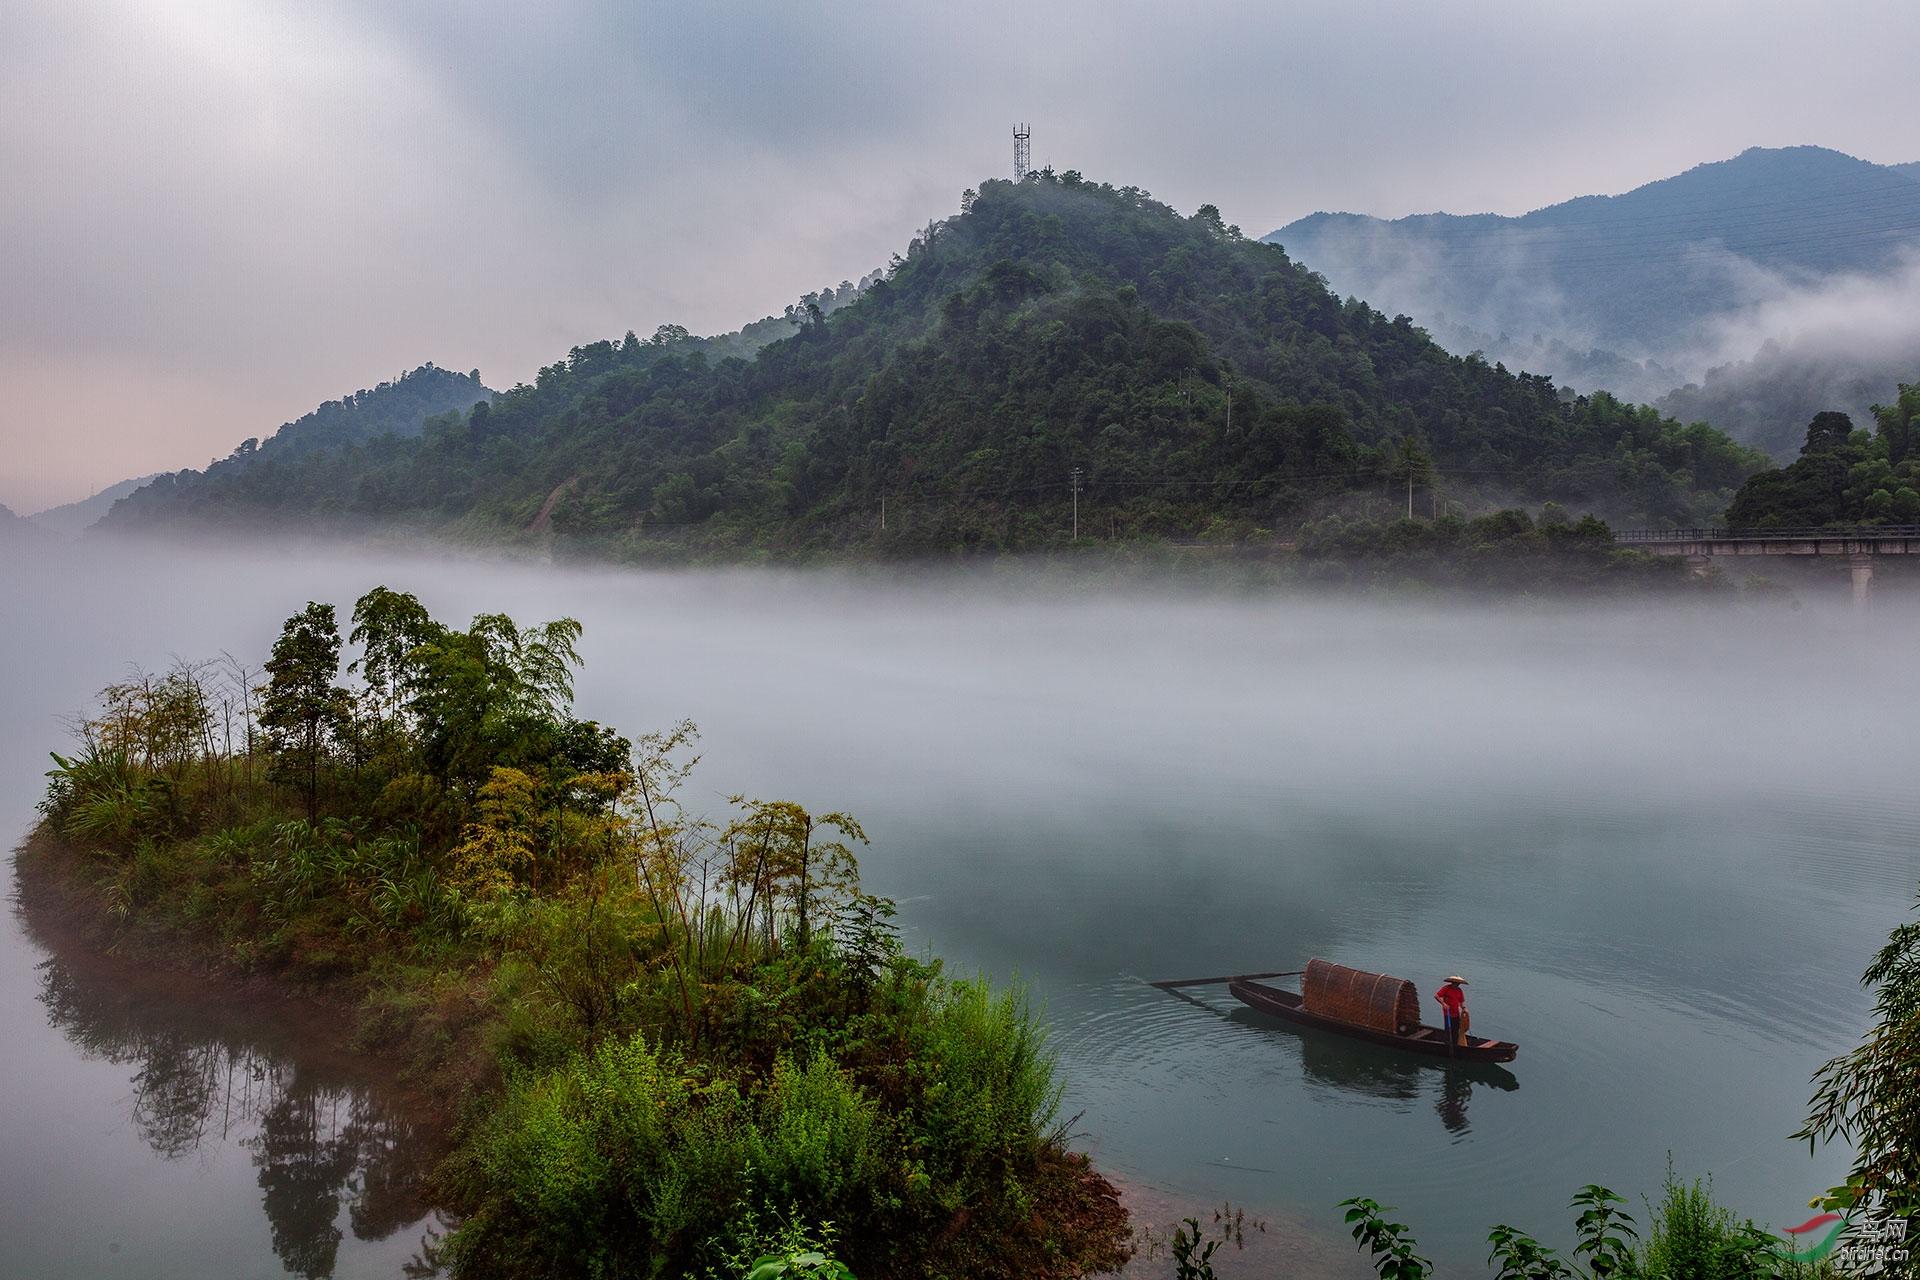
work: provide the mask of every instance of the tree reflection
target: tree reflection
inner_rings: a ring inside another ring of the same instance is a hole
[[[52,1024],[87,1056],[131,1067],[129,1118],[140,1137],[165,1160],[177,1160],[230,1143],[251,1151],[274,1250],[289,1273],[311,1280],[332,1276],[342,1240],[341,1209],[356,1240],[379,1240],[419,1223],[428,1209],[420,1193],[438,1136],[359,1082],[272,1047],[231,1011],[209,1011],[169,997],[146,999],[123,982],[95,981],[58,956],[42,962],[40,999]]]
[[[342,1234],[336,1225],[342,1193],[354,1172],[357,1154],[347,1128],[338,1124],[334,1100],[312,1089],[285,1090],[266,1114],[257,1134],[246,1143],[253,1148],[276,1253],[291,1272],[311,1280],[331,1276]]]

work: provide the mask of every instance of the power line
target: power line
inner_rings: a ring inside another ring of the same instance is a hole
[[[1810,200],[1798,197],[1740,205],[1711,203],[1657,213],[1608,216],[1583,224],[1540,219],[1543,210],[1516,217],[1490,214],[1425,214],[1389,220],[1358,214],[1335,214],[1331,217],[1361,219],[1360,226],[1396,230],[1434,240],[1475,238],[1490,231],[1566,234],[1580,232],[1607,234],[1617,229],[1698,220],[1705,222],[1716,216],[1754,211],[1779,211],[1790,215],[1772,222],[1793,222],[1795,211],[1815,213],[1837,206],[1843,211],[1920,207],[1920,183],[1914,183],[1911,190],[1890,186],[1857,201],[1848,199]],[[1447,219],[1445,224],[1430,227],[1419,225],[1430,219]]]
[[[1503,265],[1493,259],[1511,256],[1518,250],[1527,248],[1552,249],[1550,244],[1524,246],[1506,245],[1463,246],[1457,249],[1436,248],[1442,266],[1457,269],[1481,264],[1502,268],[1507,274],[1520,275],[1548,268],[1620,266],[1655,261],[1681,262],[1691,258],[1747,257],[1757,251],[1781,248],[1828,248],[1865,243],[1878,239],[1901,237],[1920,231],[1920,220],[1828,236],[1796,236],[1760,241],[1741,241],[1737,245],[1693,240],[1641,247],[1618,246],[1618,251],[1596,252],[1554,257],[1550,261]],[[1416,242],[1408,248],[1421,248]]]

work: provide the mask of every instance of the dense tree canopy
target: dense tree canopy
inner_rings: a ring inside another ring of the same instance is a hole
[[[1388,483],[1413,455],[1425,460],[1418,483],[1475,508],[1518,494],[1634,522],[1690,522],[1712,515],[1763,460],[1704,425],[1686,426],[1607,396],[1565,397],[1546,379],[1447,354],[1413,323],[1340,298],[1277,247],[1246,240],[1208,207],[1186,218],[1142,192],[1045,172],[1022,184],[991,180],[964,198],[962,214],[927,226],[881,280],[793,311],[790,335],[738,360],[679,330],[586,345],[493,401],[431,421],[419,439],[382,437],[227,470],[115,514],[119,527],[266,518],[356,523],[389,518],[497,535],[548,525],[564,542],[600,545],[671,540],[713,547],[887,546],[899,550],[1038,545],[1062,538],[1076,468],[1085,523],[1103,535],[1188,532],[1223,514],[1285,527]]]
[[[1894,404],[1874,407],[1874,431],[1857,430],[1847,414],[1820,412],[1809,425],[1800,457],[1792,464],[1752,476],[1742,488],[1727,511],[1727,522],[1737,527],[1775,527],[1910,525],[1920,522],[1920,384],[1902,385]]]

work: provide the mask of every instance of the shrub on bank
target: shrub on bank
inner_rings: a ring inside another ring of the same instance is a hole
[[[1575,1241],[1568,1258],[1515,1227],[1498,1224],[1489,1234],[1489,1267],[1496,1280],[1828,1280],[1836,1274],[1830,1262],[1797,1260],[1776,1236],[1714,1201],[1708,1182],[1680,1182],[1669,1169],[1660,1205],[1650,1207],[1649,1235],[1642,1242],[1633,1217],[1622,1208],[1625,1200],[1604,1187],[1590,1184],[1573,1197]],[[1418,1253],[1409,1228],[1386,1217],[1391,1211],[1370,1198],[1356,1197],[1343,1202],[1350,1231],[1382,1280],[1429,1280],[1433,1265]]]
[[[1671,585],[1688,590],[1697,586],[1678,559],[1651,556],[1617,545],[1608,524],[1590,515],[1574,520],[1556,504],[1548,503],[1538,519],[1521,510],[1504,510],[1473,518],[1447,514],[1435,519],[1367,520],[1331,516],[1303,527],[1298,544],[1308,578],[1316,582],[1527,590]]]

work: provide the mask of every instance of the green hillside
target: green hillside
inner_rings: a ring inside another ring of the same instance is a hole
[[[152,477],[112,506],[113,528],[151,520],[174,520],[199,510],[203,496],[212,493],[258,494],[247,477],[258,467],[274,470],[296,460],[310,459],[385,438],[404,439],[417,436],[428,419],[451,412],[462,413],[495,394],[482,383],[477,370],[463,375],[428,363],[394,379],[326,403],[261,439],[250,438],[202,472],[190,470]]]
[[[680,329],[584,346],[493,401],[430,421],[418,439],[382,438],[272,458],[147,490],[109,517],[113,528],[259,521],[356,526],[387,520],[493,538],[549,527],[562,543],[615,551],[668,542],[703,550],[850,548],[902,551],[1041,546],[1067,537],[1073,470],[1079,468],[1082,530],[1108,536],[1189,534],[1220,518],[1282,529],[1376,494],[1403,494],[1411,469],[1420,508],[1548,501],[1634,523],[1708,519],[1762,460],[1708,428],[1682,425],[1603,395],[1562,399],[1550,380],[1447,354],[1412,323],[1339,298],[1277,247],[1246,239],[1208,206],[1187,218],[1136,189],[1090,184],[1071,172],[969,191],[959,215],[934,224],[852,302],[803,312],[798,331],[747,359],[715,357]]]

